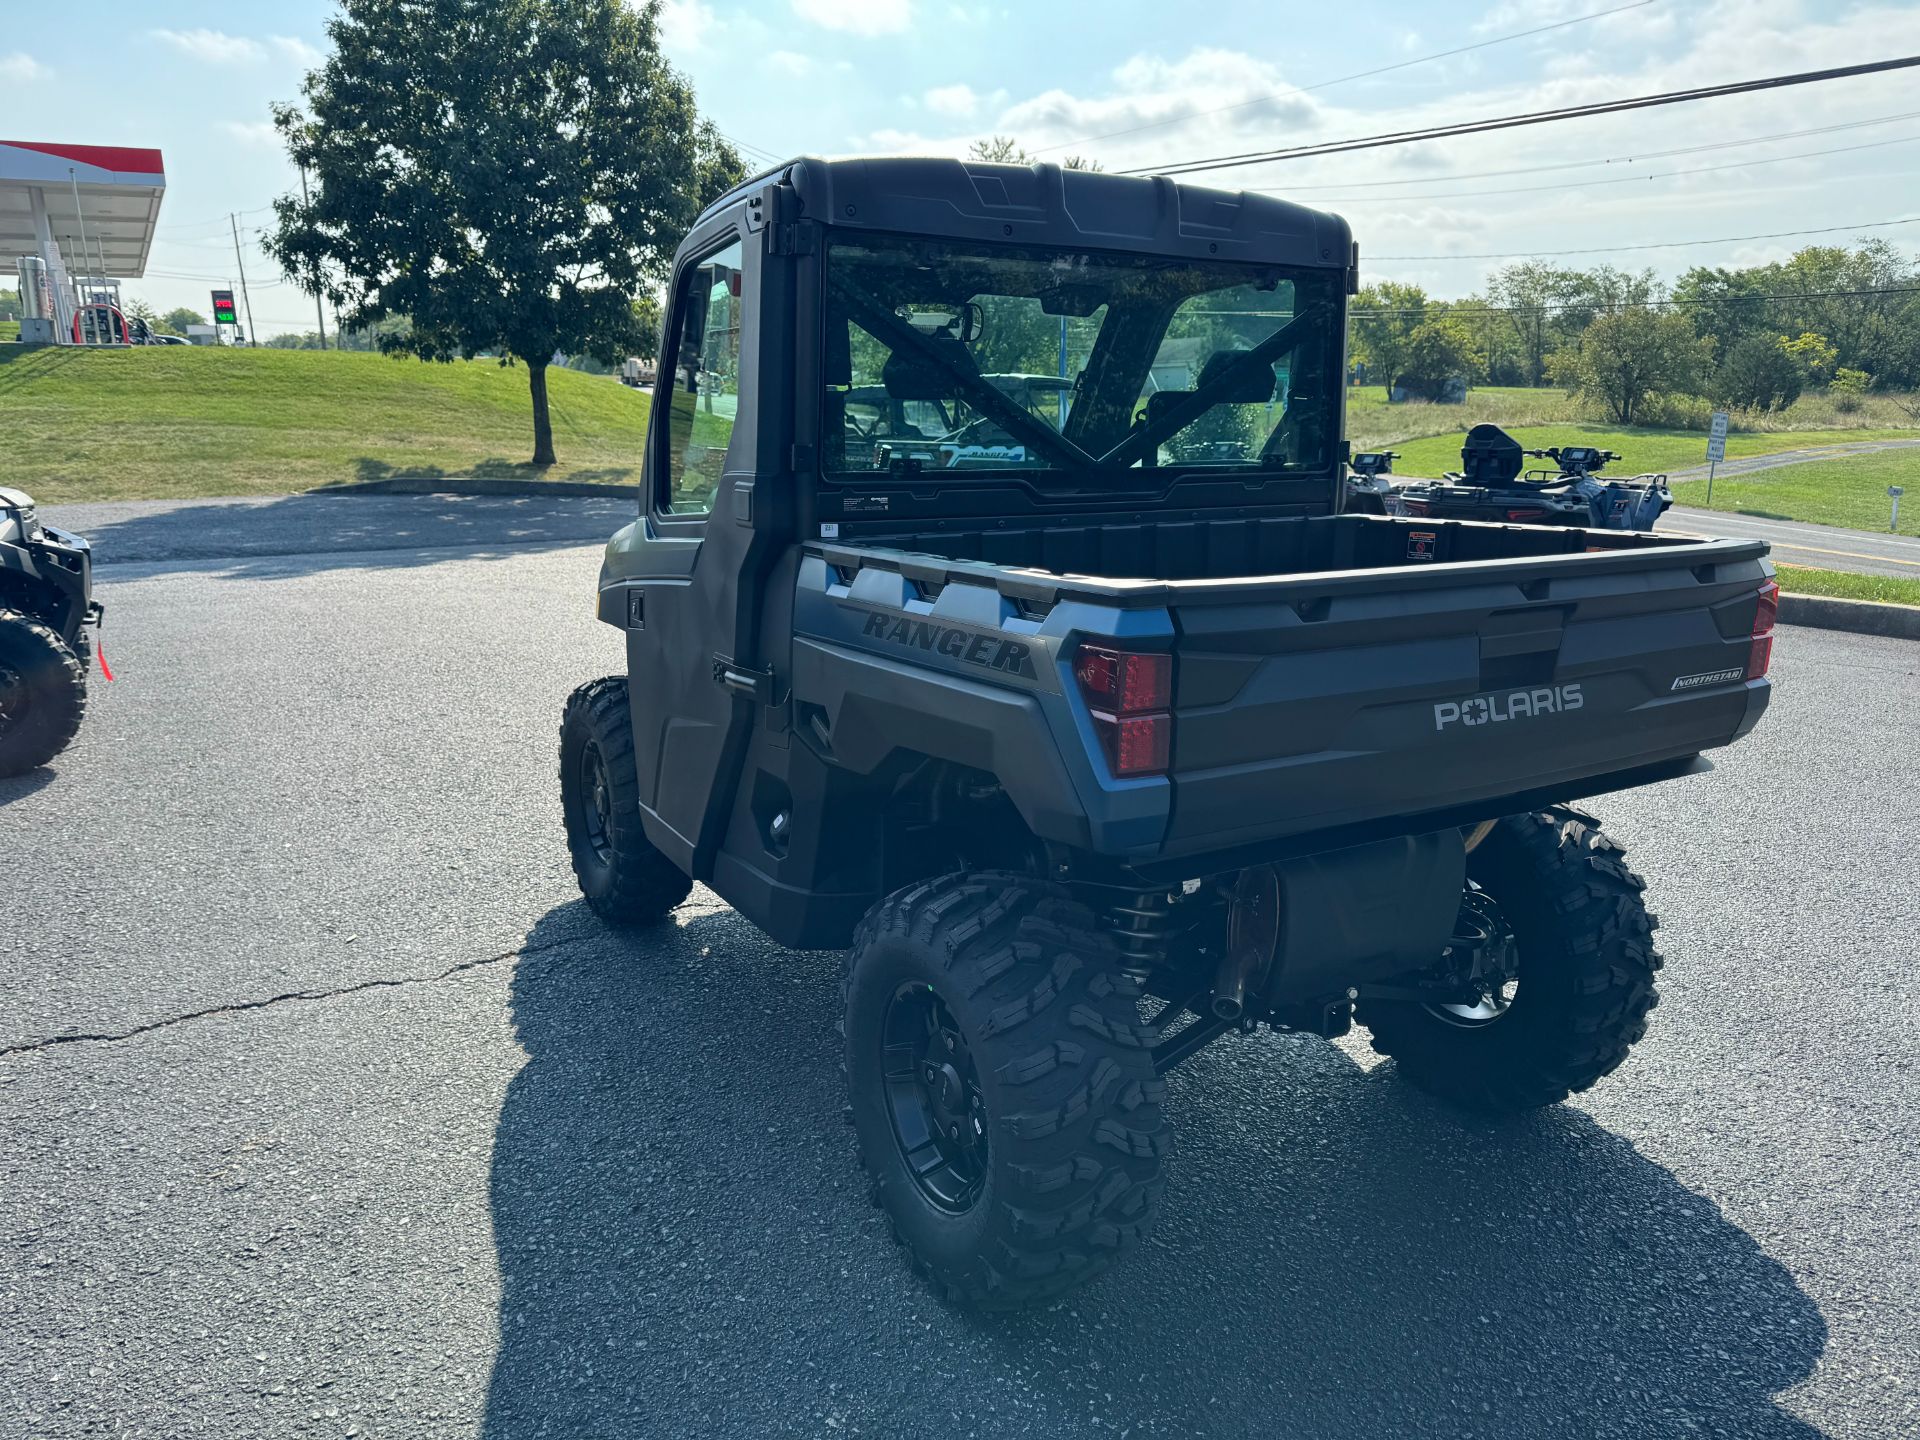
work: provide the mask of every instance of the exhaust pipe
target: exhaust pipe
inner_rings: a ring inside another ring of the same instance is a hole
[[[1229,906],[1227,950],[1215,974],[1210,1010],[1218,1020],[1237,1023],[1245,1015],[1247,991],[1263,986],[1277,946],[1280,912],[1278,874],[1271,865],[1246,868],[1238,877]]]

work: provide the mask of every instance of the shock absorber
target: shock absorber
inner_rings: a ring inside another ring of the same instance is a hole
[[[1176,930],[1171,897],[1163,892],[1124,893],[1107,907],[1103,918],[1120,948],[1129,969],[1149,974],[1167,967]]]

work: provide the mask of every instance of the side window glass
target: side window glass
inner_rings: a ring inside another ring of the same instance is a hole
[[[742,245],[736,241],[694,268],[679,306],[681,333],[674,351],[674,372],[658,377],[668,388],[668,473],[664,509],[674,515],[701,515],[710,513],[738,409],[742,295]]]

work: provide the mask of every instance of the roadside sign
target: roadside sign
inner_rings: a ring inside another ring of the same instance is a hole
[[[230,290],[214,290],[212,294],[212,305],[214,324],[219,325],[230,325],[237,326],[238,323],[234,292]]]
[[[1717,465],[1725,459],[1725,443],[1729,422],[1728,413],[1717,411],[1712,414],[1707,453],[1709,472],[1706,498],[1707,504],[1711,505],[1713,486]]]
[[[1725,444],[1729,426],[1729,417],[1727,412],[1714,412],[1712,416],[1707,456],[1710,463],[1716,464],[1725,460]]]

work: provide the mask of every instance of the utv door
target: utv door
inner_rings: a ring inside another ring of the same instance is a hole
[[[790,435],[793,260],[770,255],[759,199],[716,216],[688,238],[676,259],[650,420],[644,477],[647,571],[629,594],[627,610],[629,680],[640,794],[650,840],[694,878],[706,879],[724,827],[744,746],[761,705],[772,700],[774,683],[759,655],[760,616],[768,572],[792,537],[792,485],[783,438]]]

